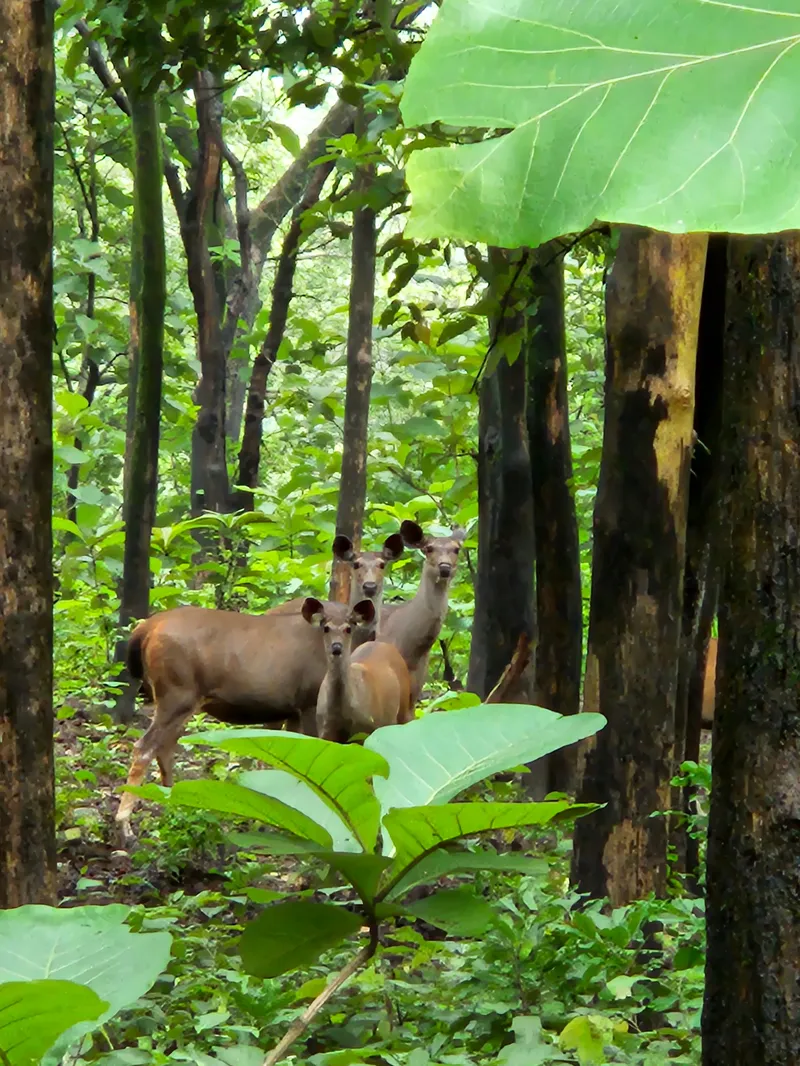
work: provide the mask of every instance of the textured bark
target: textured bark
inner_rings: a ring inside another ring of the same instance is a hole
[[[494,688],[509,663],[523,633],[532,643],[534,636],[534,567],[535,557],[531,467],[527,429],[527,364],[522,352],[511,365],[502,357],[493,373],[485,376],[480,386],[478,484],[479,506],[478,566],[475,587],[475,604],[467,688],[484,698]],[[513,336],[524,329],[523,317],[518,311],[500,312],[494,326],[496,344],[502,336]],[[520,675],[513,699],[529,703],[533,696],[531,670]],[[492,249],[489,256],[504,286],[508,286],[508,254]]]
[[[295,209],[291,223],[284,240],[273,283],[269,325],[264,341],[253,365],[248,394],[243,437],[239,457],[238,490],[238,506],[246,510],[252,510],[254,505],[253,491],[258,483],[262,429],[268,379],[284,336],[292,296],[297,257],[302,238],[304,215],[318,200],[333,164],[328,162],[319,166],[313,173],[307,189],[301,201]]]
[[[347,373],[342,462],[335,534],[348,536],[357,552],[361,543],[366,492],[369,407],[372,376],[372,337],[375,295],[375,279],[377,234],[375,212],[368,202],[363,202],[354,212],[351,259],[351,274],[347,350]],[[337,560],[334,564],[330,586],[330,600],[349,602],[350,566]],[[373,171],[368,167],[362,169],[357,178],[357,190],[366,201],[373,181]]]
[[[39,0],[6,0],[0,7],[0,159],[14,164],[0,166],[0,909],[33,903],[56,904],[52,680],[52,345],[53,121],[54,87],[52,8]]]
[[[539,705],[565,715],[579,712],[582,653],[582,599],[578,526],[571,481],[573,476],[568,413],[563,261],[559,242],[551,242],[534,251],[530,278],[533,312],[527,319],[528,339],[526,347],[529,378],[527,423],[530,446],[536,555],[536,608],[538,635],[534,701]],[[548,791],[571,791],[574,787],[576,748],[557,751],[548,757]]]
[[[157,100],[155,93],[132,91],[128,93],[131,105],[135,155],[134,188],[136,223],[134,230],[140,244],[135,255],[146,268],[139,273],[141,282],[135,301],[140,331],[133,429],[126,473],[123,511],[125,541],[119,625],[126,626],[133,620],[147,617],[149,609],[150,567],[149,563],[151,535],[156,513],[159,438],[162,382],[164,319],[166,300],[166,264],[162,202],[162,171]]]
[[[717,517],[721,399],[723,372],[723,348],[727,259],[727,239],[725,235],[713,235],[709,238],[700,317],[696,374],[695,437],[689,493],[683,604],[682,635],[675,717],[676,758],[698,762],[700,752],[704,675],[713,620],[716,613],[719,570],[717,555],[712,549],[713,527]],[[685,832],[685,824],[674,826],[673,840],[679,867],[696,876],[699,866],[699,843]],[[675,795],[672,807],[688,814],[694,810],[695,789],[688,785],[681,796]]]
[[[707,952],[703,1039],[703,1066],[783,1066],[800,1061],[800,706],[797,699],[800,674],[800,427],[797,398],[800,369],[800,234],[769,238],[730,238],[723,404],[720,554],[724,564],[720,599],[717,686],[713,747],[713,779],[707,860]]]
[[[584,710],[604,713],[609,724],[583,749],[582,800],[606,803],[606,807],[576,825],[572,874],[580,891],[610,898],[615,906],[666,889],[667,828],[664,819],[650,817],[670,803],[689,475],[693,425],[695,360],[707,238],[702,236],[675,236],[625,226],[607,286],[606,300],[608,361],[603,452],[594,520],[594,558]]]
[[[197,77],[195,91],[198,132],[198,155],[182,225],[183,240],[187,258],[188,278],[197,319],[198,339],[198,360],[202,369],[195,395],[198,411],[192,442],[191,479],[191,505],[193,515],[205,510],[226,512],[230,505],[225,433],[226,355],[222,338],[222,302],[211,257],[209,236],[219,187],[222,152],[221,123],[221,93],[209,74],[200,72]]]

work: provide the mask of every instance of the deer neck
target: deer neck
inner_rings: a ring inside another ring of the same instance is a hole
[[[426,567],[423,572],[419,587],[413,601],[416,610],[423,616],[432,623],[436,620],[441,623],[447,612],[449,597],[450,579],[444,580],[438,577],[433,571]]]

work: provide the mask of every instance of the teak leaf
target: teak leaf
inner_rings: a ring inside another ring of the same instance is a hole
[[[447,0],[412,63],[403,96],[402,113],[408,126],[440,122],[485,130],[488,140],[413,152],[406,170],[414,204],[406,235],[443,236],[510,247],[536,246],[556,236],[583,230],[596,219],[637,224],[679,233],[704,230],[765,233],[800,227],[800,203],[793,180],[800,164],[800,115],[796,106],[796,87],[800,79],[800,11],[795,4],[764,5],[678,0],[631,0],[622,7],[585,0],[558,3],[551,0]]]
[[[70,981],[45,979],[0,984],[0,1060],[10,1066],[36,1066],[57,1038],[76,1023],[96,1021],[109,1005],[88,986]]]
[[[313,963],[323,951],[334,946],[360,929],[362,921],[360,917],[340,907],[308,901],[291,901],[270,906],[253,922],[246,927],[240,939],[239,948],[245,970],[252,975],[263,978],[275,977],[292,969]]]

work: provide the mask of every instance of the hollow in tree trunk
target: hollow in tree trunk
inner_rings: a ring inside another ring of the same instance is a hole
[[[689,475],[693,426],[695,361],[706,244],[705,236],[675,236],[625,226],[606,290],[607,378],[603,451],[594,519],[594,556],[584,710],[604,713],[609,724],[582,749],[583,774],[579,798],[607,805],[575,827],[572,876],[579,890],[595,897],[609,896],[614,906],[666,889],[667,831],[665,819],[650,817],[670,804]]]
[[[14,163],[0,167],[0,909],[34,903],[56,905],[52,674],[52,343],[53,126],[54,84],[52,7],[41,0],[6,0],[0,7],[0,159]]]
[[[707,860],[707,953],[703,1023],[703,1066],[787,1066],[800,1061],[800,706],[800,541],[800,426],[797,395],[800,368],[800,233],[770,238],[730,238],[722,427],[721,530],[718,546],[723,563],[719,613],[718,669],[712,764],[713,778]]]
[[[522,633],[532,641],[535,627],[534,604],[534,570],[535,558],[531,468],[526,418],[527,408],[527,364],[523,353],[524,319],[519,307],[520,291],[511,291],[525,270],[519,254],[490,249],[490,259],[496,278],[497,311],[492,324],[493,343],[511,352],[512,364],[503,355],[492,372],[485,374],[480,386],[478,435],[479,439],[478,478],[479,513],[477,574],[475,585],[475,604],[467,688],[484,698],[494,688],[513,656]],[[533,697],[532,670],[520,676],[512,699],[530,703]]]
[[[363,200],[354,212],[351,256],[352,260],[347,347],[347,373],[342,463],[335,533],[348,536],[357,550],[361,545],[366,492],[369,409],[372,374],[372,336],[375,296],[376,249],[377,237],[375,213],[369,202],[369,195],[374,176],[371,167],[363,167],[357,179],[357,188]],[[335,562],[331,578],[330,599],[347,603],[350,593],[350,565]]]
[[[536,609],[538,633],[534,699],[537,704],[564,715],[579,712],[582,651],[582,599],[578,526],[571,481],[573,475],[567,397],[567,375],[564,306],[564,270],[561,243],[555,240],[533,251],[530,277],[532,313],[528,317],[526,351],[529,379],[527,423],[530,446],[536,557]],[[552,753],[547,760],[547,791],[569,791],[574,788],[575,747]]]
[[[123,511],[125,538],[119,626],[127,627],[132,620],[144,618],[149,612],[150,568],[150,545],[156,510],[163,356],[164,319],[166,299],[166,266],[162,198],[162,170],[156,93],[131,88],[129,92],[135,153],[134,188],[136,222],[133,231],[139,245],[134,255],[142,265],[139,290],[134,301],[140,330],[132,437],[126,466]],[[123,720],[132,717],[135,693],[130,689],[119,698],[116,715]]]

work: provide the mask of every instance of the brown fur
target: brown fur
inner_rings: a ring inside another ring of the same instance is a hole
[[[715,703],[715,696],[717,665],[717,655],[718,641],[717,637],[711,637],[709,643],[704,677],[702,711],[702,726],[709,729],[713,726]]]

